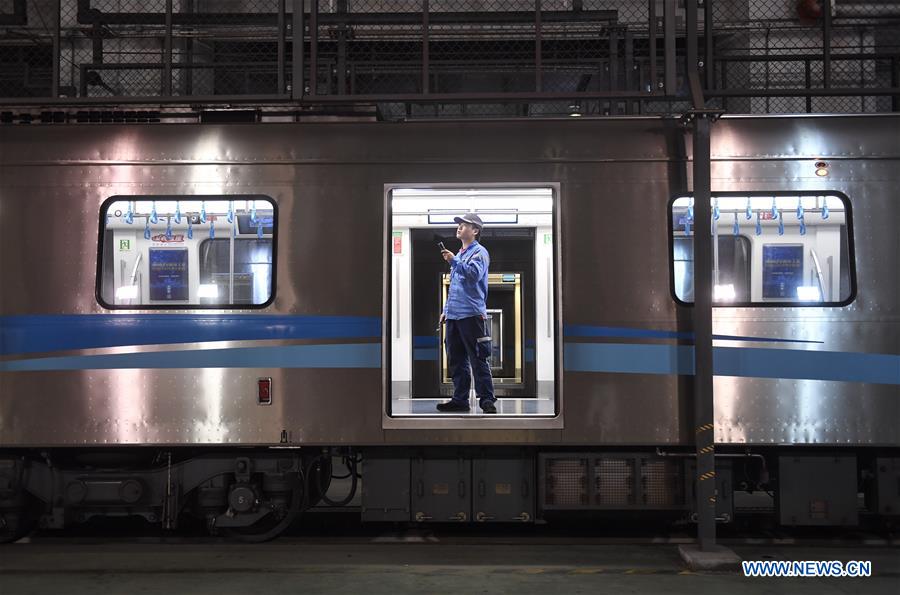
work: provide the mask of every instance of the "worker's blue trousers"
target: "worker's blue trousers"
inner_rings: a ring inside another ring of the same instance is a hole
[[[480,404],[496,401],[490,367],[491,341],[486,322],[480,315],[457,320],[447,319],[446,324],[446,337],[445,341],[449,369],[454,385],[453,401],[468,406],[471,378],[474,374],[475,390]]]

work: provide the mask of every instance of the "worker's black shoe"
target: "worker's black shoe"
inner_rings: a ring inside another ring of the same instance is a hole
[[[497,412],[494,402],[490,401],[485,401],[480,404],[480,406],[483,412],[487,414],[496,414]]]
[[[437,410],[441,412],[468,412],[469,408],[468,404],[464,404],[456,402],[452,400],[447,402],[437,404]]]

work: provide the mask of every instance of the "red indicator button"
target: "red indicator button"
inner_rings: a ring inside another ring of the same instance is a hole
[[[272,378],[258,378],[258,405],[272,405]]]

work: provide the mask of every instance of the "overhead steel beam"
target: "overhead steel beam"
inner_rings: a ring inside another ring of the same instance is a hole
[[[172,44],[173,26],[173,4],[172,0],[166,0],[165,7],[165,32],[163,54],[163,64],[161,94],[164,96],[172,96],[172,52],[173,48]]]
[[[542,75],[542,11],[541,0],[535,0],[534,25],[535,29],[534,33],[535,37],[535,92],[541,92],[543,88]]]
[[[506,11],[484,12],[457,11],[453,12],[433,12],[430,17],[432,24],[455,24],[478,23],[504,24],[515,23],[529,24],[534,22],[534,11]],[[318,18],[320,24],[373,25],[395,24],[416,25],[421,24],[421,16],[416,12],[350,12],[346,13],[319,13]],[[278,13],[210,13],[175,14],[174,25],[277,25]],[[103,24],[112,25],[140,24],[145,25],[165,25],[165,13],[105,12],[91,7],[91,0],[78,0],[78,23],[89,24],[99,19]],[[617,22],[618,10],[580,10],[576,11],[548,11],[543,13],[543,20],[552,23],[579,22]]]
[[[421,63],[422,61],[421,72],[422,83],[421,85],[422,93],[426,95],[430,93],[430,49],[429,45],[430,25],[430,13],[429,0],[422,0],[422,46]]]
[[[292,99],[296,100],[303,99],[305,86],[304,83],[304,13],[301,9],[292,13],[292,78],[290,94]]]
[[[654,92],[658,89],[659,85],[657,70],[657,37],[658,33],[656,7],[656,0],[648,0],[649,4],[649,67],[650,91]]]
[[[285,86],[285,64],[286,42],[286,0],[279,0],[278,7],[278,28],[277,51],[277,93],[283,93],[286,91]]]
[[[60,11],[61,5],[61,0],[57,0],[53,3],[54,15],[53,19],[52,58],[51,85],[51,97],[59,97],[60,77],[61,32],[61,15]]]
[[[704,61],[705,87],[712,90],[715,86],[715,77],[714,62],[715,58],[714,37],[714,29],[713,0],[704,0],[704,30],[705,52]]]
[[[822,3],[823,17],[823,87],[828,90],[831,86],[831,50],[832,28],[832,17],[831,0],[826,0]]]
[[[632,92],[606,92],[534,93],[445,93],[424,95],[414,93],[398,94],[346,95],[321,95],[313,97],[309,93],[299,100],[285,94],[253,95],[212,95],[178,96],[163,98],[157,96],[50,98],[23,97],[19,98],[0,98],[0,106],[64,105],[68,106],[91,105],[139,104],[154,105],[178,104],[253,103],[296,103],[308,105],[394,103],[402,102],[419,103],[477,103],[588,100],[657,100],[672,99],[662,95]]]
[[[675,18],[676,4],[676,0],[665,0],[664,7],[664,49],[665,62],[664,79],[665,93],[672,96],[676,94],[677,88],[676,43],[676,22]]]

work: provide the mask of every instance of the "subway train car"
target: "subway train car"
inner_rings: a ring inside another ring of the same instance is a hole
[[[346,504],[357,488],[363,522],[536,522],[577,514],[668,513],[690,521],[693,507],[693,230],[692,168],[690,131],[672,117],[626,119],[396,123],[120,124],[5,126],[0,143],[0,535],[9,542],[36,526],[58,528],[97,517],[139,516],[170,530],[191,516],[217,532],[253,541],[275,537],[315,503]],[[715,419],[717,520],[731,522],[748,494],[765,494],[772,520],[783,525],[855,526],[869,519],[889,524],[900,512],[900,116],[724,117],[712,125]],[[489,357],[499,399],[497,415],[480,413],[442,414],[434,408],[451,390],[439,316],[450,282],[437,243],[457,251],[453,216],[472,210],[486,222],[482,242],[492,256],[488,296]],[[333,475],[351,479],[347,499],[328,492]]]

